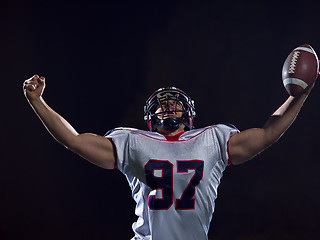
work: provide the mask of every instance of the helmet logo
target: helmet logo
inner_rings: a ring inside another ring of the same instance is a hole
[[[163,100],[161,99],[169,97],[173,97],[175,98],[179,96],[179,93],[177,93],[173,94],[172,91],[163,91],[165,92],[161,92],[157,94],[157,98],[160,100]]]

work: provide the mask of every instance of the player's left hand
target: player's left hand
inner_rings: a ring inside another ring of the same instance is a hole
[[[24,81],[23,88],[24,93],[26,97],[29,101],[34,101],[32,100],[38,99],[42,96],[45,86],[45,78],[43,77],[39,77],[38,75],[34,75],[34,76]]]

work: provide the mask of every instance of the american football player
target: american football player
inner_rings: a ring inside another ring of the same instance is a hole
[[[252,128],[241,132],[232,125],[228,124],[219,124],[197,129],[193,128],[196,114],[193,100],[183,90],[173,87],[160,88],[149,97],[144,108],[144,118],[150,131],[128,128],[117,128],[110,131],[104,136],[90,133],[79,134],[66,120],[47,105],[42,96],[45,86],[45,78],[35,75],[24,82],[23,90],[28,102],[52,136],[65,147],[91,162],[103,168],[120,170],[127,178],[136,206],[135,212],[138,218],[133,225],[134,239],[157,240],[191,240],[208,239],[207,235],[214,210],[214,202],[217,196],[217,191],[223,171],[230,164],[240,164],[252,158],[277,141],[293,122],[299,112],[311,89],[297,97],[290,97],[272,114],[263,127],[259,128]]]

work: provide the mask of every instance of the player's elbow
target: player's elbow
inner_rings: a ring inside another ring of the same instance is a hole
[[[69,138],[64,140],[65,141],[59,141],[64,147],[73,152],[77,153],[80,149],[81,144],[80,143],[79,134],[78,134],[76,135],[75,135]]]
[[[256,156],[262,151],[259,152],[255,151],[242,151],[244,152],[239,152],[236,154],[230,156],[230,160],[232,164],[233,165],[237,165],[242,164],[252,159]]]
[[[277,142],[283,134],[284,134],[285,130],[283,131],[279,131],[276,129],[271,128],[273,127],[265,127],[261,129],[265,130],[264,131],[263,140],[264,148],[267,148]]]

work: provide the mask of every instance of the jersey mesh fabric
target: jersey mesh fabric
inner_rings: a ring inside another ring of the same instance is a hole
[[[132,196],[136,203],[135,213],[139,218],[132,226],[135,235],[133,239],[156,240],[176,240],[180,239],[187,240],[199,240],[206,239],[214,209],[217,191],[223,172],[228,164],[228,154],[227,143],[231,136],[239,131],[230,125],[219,124],[204,128],[187,131],[181,135],[177,141],[169,141],[159,133],[127,128],[117,128],[105,136],[112,140],[116,147],[118,168],[126,177],[132,192]],[[165,202],[167,207],[159,208],[149,206],[150,198],[159,202]],[[193,204],[179,206],[178,201]],[[153,181],[161,185],[155,187]]]

